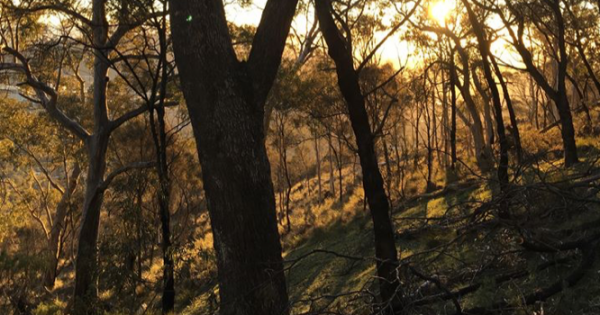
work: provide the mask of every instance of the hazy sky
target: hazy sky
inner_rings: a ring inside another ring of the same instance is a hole
[[[382,60],[392,63],[395,67],[399,67],[401,64],[410,66],[415,64],[419,61],[418,57],[411,56],[412,49],[410,44],[400,40],[397,35],[387,40],[385,44],[379,49],[378,53]],[[261,16],[266,0],[253,0],[251,5],[242,7],[235,3],[226,5],[226,14],[228,21],[232,22],[239,25],[258,25],[260,21]],[[430,18],[440,24],[444,24],[444,19],[455,9],[455,0],[439,0],[437,1],[432,1],[428,8]],[[491,45],[493,53],[501,57],[506,62],[515,65],[520,65],[520,60],[512,51],[504,49],[507,44],[505,38],[508,36],[503,36]],[[302,16],[294,19],[294,27],[299,32],[308,31],[306,17]],[[59,24],[57,16],[47,16],[51,24]],[[384,38],[385,32],[379,32],[373,35],[377,39]],[[384,16],[384,20],[391,20],[394,14],[392,13],[388,16]],[[502,22],[496,21],[499,27]],[[84,2],[89,0],[81,0]]]

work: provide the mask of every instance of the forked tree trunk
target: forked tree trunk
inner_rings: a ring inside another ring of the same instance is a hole
[[[468,124],[472,134],[475,155],[479,169],[483,172],[489,171],[493,165],[491,147],[486,144],[483,132],[483,126],[478,109],[472,97],[471,90],[471,72],[469,68],[470,60],[468,53],[462,46],[460,39],[450,32],[445,34],[451,37],[455,44],[455,48],[459,55],[463,65],[462,70],[463,80],[462,84],[458,79],[457,66],[452,67],[453,71],[452,75],[456,76],[454,82],[460,91],[465,103],[467,109],[471,115],[473,122]]]
[[[561,0],[545,1],[552,13],[556,29],[554,36],[557,44],[558,50],[554,55],[558,64],[556,84],[551,84],[546,78],[543,72],[536,66],[531,52],[529,51],[524,38],[524,24],[519,22],[517,31],[507,27],[508,32],[528,71],[533,79],[545,93],[548,99],[554,102],[560,119],[561,131],[564,153],[564,163],[567,168],[579,162],[575,137],[575,133],[572,115],[568,98],[566,85],[566,81],[569,59],[567,50],[566,27],[565,21],[562,12],[562,7]],[[521,13],[515,7],[509,6],[511,12],[521,19]],[[505,24],[510,23],[504,15],[500,14]]]
[[[268,1],[256,33],[248,61],[238,62],[228,30],[223,4],[221,0],[187,1],[172,1],[171,5],[171,21],[175,58],[178,64],[181,83],[189,112],[202,172],[217,259],[220,305],[220,315],[289,314],[288,298],[282,259],[282,250],[277,226],[276,207],[270,167],[265,146],[264,119],[264,105],[276,75],[297,2],[293,0]]]

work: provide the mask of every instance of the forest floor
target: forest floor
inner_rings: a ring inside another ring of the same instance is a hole
[[[600,314],[600,259],[594,259],[600,232],[600,194],[597,140],[592,139],[583,144],[583,163],[569,170],[561,169],[559,158],[533,162],[526,168],[513,170],[513,175],[519,174],[519,180],[513,183],[511,208],[515,216],[508,220],[499,220],[495,214],[502,199],[494,182],[471,176],[436,192],[416,195],[394,206],[393,217],[401,263],[399,274],[411,308],[418,314],[458,314],[458,308],[467,313],[482,314],[489,310],[503,310],[502,314]],[[345,190],[342,202],[332,196],[317,204],[315,179],[298,184],[293,190],[290,219],[291,231],[286,230],[285,216],[281,216],[286,274],[294,314],[368,314],[377,291],[372,226],[369,212],[364,208],[362,191],[352,169],[344,168]],[[182,314],[210,314],[216,302],[217,290],[213,283],[202,296],[197,294],[190,304],[182,305]]]

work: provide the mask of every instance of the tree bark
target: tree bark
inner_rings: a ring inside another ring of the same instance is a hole
[[[166,22],[164,19],[158,29],[160,45],[160,60],[157,72],[160,76],[160,83],[153,86],[153,93],[149,100],[148,104],[150,116],[150,123],[151,131],[155,148],[156,160],[156,169],[159,181],[159,186],[157,190],[157,197],[159,208],[159,214],[161,225],[161,234],[162,240],[161,244],[163,257],[163,290],[161,302],[163,314],[169,314],[173,312],[175,305],[175,296],[174,263],[171,236],[171,215],[170,211],[171,195],[171,189],[172,185],[169,173],[168,148],[169,146],[165,118],[165,100],[169,78],[168,71],[167,54]],[[158,98],[158,106],[155,106],[157,96]],[[155,121],[155,111],[157,120]]]
[[[97,291],[96,283],[97,279],[97,243],[101,209],[104,195],[104,190],[101,188],[106,167],[106,154],[108,146],[108,136],[104,134],[94,134],[88,139],[87,148],[89,163],[87,174],[83,213],[80,230],[78,247],[76,261],[76,270],[74,294],[74,314],[80,315],[95,314]]]
[[[565,28],[565,22],[561,10],[561,0],[549,0],[544,2],[549,6],[553,13],[557,30],[556,35],[558,50],[557,54],[558,71],[556,87],[553,87],[534,63],[532,54],[528,49],[524,37],[524,19],[521,13],[508,1],[510,11],[517,16],[518,28],[516,34],[514,29],[510,27],[506,28],[512,40],[514,46],[520,55],[522,60],[531,76],[545,93],[548,98],[554,102],[560,118],[561,130],[561,135],[563,143],[565,167],[569,167],[579,162],[575,137],[575,133],[572,116],[567,94],[566,83],[567,68],[569,61],[566,47]],[[510,24],[506,17],[499,11],[498,12],[500,17],[506,25]]]
[[[454,173],[456,171],[457,155],[456,143],[457,121],[457,106],[456,83],[456,74],[454,58],[454,50],[451,55],[450,68],[450,79],[451,101],[451,126],[450,135],[451,157],[451,169]]]
[[[480,80],[476,71],[478,67],[477,62],[472,67],[473,81],[476,88],[483,100],[483,111],[485,123],[486,140],[486,145],[493,147],[495,139],[495,134],[491,110],[491,104],[492,102],[491,97],[488,93],[487,89],[483,85]]]
[[[321,167],[320,148],[320,143],[319,138],[317,132],[315,132],[314,135],[315,136],[314,141],[315,154],[316,166],[317,177],[318,195],[318,204],[320,204],[322,200],[322,194]]]
[[[497,77],[498,77],[501,87],[502,87],[504,99],[508,110],[512,128],[512,135],[514,139],[515,143],[515,148],[517,155],[517,159],[518,163],[523,163],[523,151],[521,141],[520,133],[517,119],[509,89],[499,66],[494,56],[490,55],[490,60],[492,64]]]
[[[201,165],[217,260],[221,315],[289,314],[287,291],[281,254],[282,250],[277,226],[276,209],[271,173],[264,140],[264,107],[267,96],[275,78],[296,6],[297,0],[267,1],[248,61],[238,62],[228,32],[223,3],[219,0],[199,1],[171,1],[171,20],[175,58],[178,64],[182,88],[189,112]]]
[[[492,72],[492,68],[489,61],[490,55],[490,42],[487,38],[483,23],[479,21],[468,0],[461,0],[467,10],[468,16],[478,41],[478,49],[481,55],[484,74],[491,92],[493,106],[495,111],[496,129],[498,134],[500,149],[499,163],[497,173],[501,191],[503,194],[507,194],[508,187],[509,183],[508,166],[509,161],[508,156],[508,146],[502,112],[502,106],[500,94]],[[500,208],[500,217],[505,218],[509,216],[508,204],[504,198]]]
[[[81,173],[81,170],[78,163],[76,163],[69,177],[69,181],[65,187],[64,192],[56,208],[56,213],[53,220],[53,225],[51,229],[48,245],[49,265],[45,275],[44,282],[46,288],[53,289],[57,275],[58,262],[60,256],[59,249],[60,235],[64,230],[64,224],[71,198],[77,186],[78,180]]]
[[[385,193],[383,179],[381,175],[376,157],[373,136],[365,105],[365,100],[360,88],[358,74],[354,68],[351,48],[347,46],[332,17],[332,8],[329,0],[316,1],[315,6],[323,35],[328,46],[328,53],[335,62],[339,87],[345,100],[348,108],[351,124],[355,135],[363,176],[363,186],[373,221],[375,240],[375,250],[377,259],[377,272],[380,279],[380,292],[382,301],[385,305],[393,307],[400,307],[399,282],[397,275],[398,261],[388,199]]]
[[[101,188],[106,170],[106,155],[110,134],[108,126],[109,121],[107,116],[106,91],[108,83],[107,76],[109,65],[105,58],[107,52],[105,47],[108,40],[108,25],[104,0],[93,0],[92,5],[92,19],[93,25],[92,38],[95,55],[93,70],[93,96],[94,118],[94,132],[87,140],[86,146],[89,161],[86,184],[86,189],[76,262],[76,270],[74,294],[74,314],[88,314],[95,313],[97,290],[96,286],[97,276],[97,243],[100,215],[104,192]]]

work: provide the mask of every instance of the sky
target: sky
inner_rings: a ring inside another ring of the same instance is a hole
[[[230,5],[226,6],[226,16],[228,20],[239,25],[247,24],[255,26],[259,24],[262,11],[267,0],[254,0],[252,5],[245,7],[241,7],[237,5]],[[408,62],[410,48],[408,43],[400,41],[397,36],[396,36],[389,39],[378,51],[383,61],[392,63],[396,68],[403,66]],[[301,30],[307,29],[305,17],[294,19],[293,25],[296,29]],[[385,36],[385,32],[379,32],[374,35],[376,39],[381,39]],[[391,20],[390,17],[383,17],[386,19]]]
[[[404,66],[412,66],[419,63],[418,57],[412,56],[411,53],[413,50],[408,42],[400,40],[398,36],[393,36],[384,43],[384,45],[377,51],[382,61],[391,63],[397,68]],[[251,5],[243,6],[238,5],[236,0],[225,6],[226,16],[229,21],[239,25],[251,25],[258,26],[264,6],[267,0],[253,0]],[[428,14],[433,21],[440,25],[444,25],[448,16],[452,13],[456,5],[456,0],[433,0],[428,7]],[[520,66],[520,60],[515,53],[507,49],[508,43],[505,38],[509,37],[505,34],[492,44],[492,52],[499,57],[505,62],[515,66]],[[294,20],[293,25],[299,32],[307,29],[306,18],[302,17]],[[58,15],[46,16],[51,24],[60,24]],[[502,22],[490,20],[488,23],[492,23],[492,27],[496,28],[500,28]],[[385,36],[386,32],[379,32],[374,34],[375,39],[380,40]],[[391,21],[394,14],[391,11],[388,16],[383,17],[384,20]],[[497,23],[497,27],[493,26]]]
[[[396,68],[407,65],[409,66],[419,63],[417,57],[411,55],[412,48],[408,42],[401,41],[398,36],[393,36],[382,46],[378,52],[384,62],[391,62]],[[226,15],[228,20],[240,25],[246,24],[255,26],[259,24],[262,11],[267,0],[254,0],[252,4],[246,7],[241,7],[238,5],[230,5],[226,6]],[[428,14],[433,21],[440,25],[444,25],[448,16],[451,14],[456,6],[456,0],[439,0],[437,1],[432,1],[428,8]],[[491,49],[493,54],[500,57],[502,61],[517,67],[521,64],[520,59],[512,50],[507,49],[508,43],[506,39],[509,36],[505,34],[493,43]],[[294,27],[300,30],[306,29],[306,19],[299,18],[294,21]],[[495,28],[501,28],[502,22],[494,19],[488,21]],[[381,39],[385,36],[385,32],[374,33],[375,39]],[[393,14],[383,19],[391,20]]]

